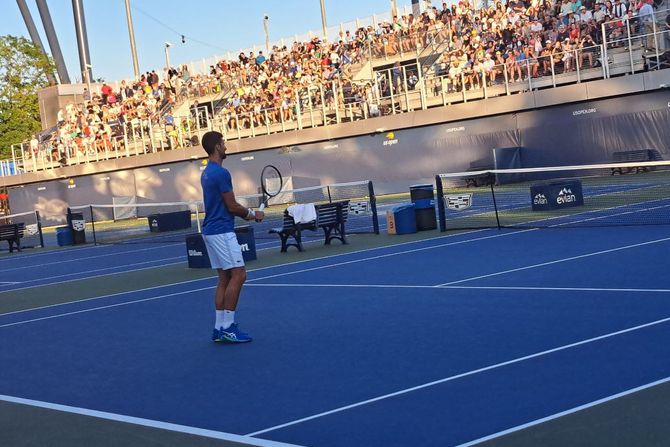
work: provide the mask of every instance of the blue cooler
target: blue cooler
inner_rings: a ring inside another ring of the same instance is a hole
[[[63,227],[57,227],[56,230],[57,242],[59,246],[69,246],[74,244],[72,229],[68,225]]]
[[[435,209],[435,199],[432,184],[421,184],[410,186],[410,198],[415,207],[415,211],[416,227],[418,231],[433,230],[437,228],[437,221]]]
[[[387,211],[387,228],[388,234],[407,234],[416,233],[417,229],[416,225],[415,210],[414,204],[408,204],[396,207],[391,210]]]

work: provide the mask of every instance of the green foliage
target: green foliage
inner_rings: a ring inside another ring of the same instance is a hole
[[[0,36],[0,158],[8,158],[11,154],[11,145],[22,142],[41,129],[37,91],[48,85],[47,73],[54,71],[54,63],[46,56],[31,42],[24,37],[7,36]]]

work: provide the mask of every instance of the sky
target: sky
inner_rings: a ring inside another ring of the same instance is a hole
[[[170,42],[169,55],[171,65],[195,62],[201,69],[203,57],[208,66],[216,56],[225,57],[229,52],[234,57],[242,50],[255,46],[262,51],[265,41],[263,16],[268,14],[270,41],[274,43],[285,37],[289,45],[293,35],[305,35],[310,31],[319,34],[321,29],[320,0],[130,0],[140,72],[162,69],[165,65],[165,42]],[[83,0],[93,77],[110,81],[133,78],[133,68],[125,9],[125,0]],[[71,81],[78,82],[81,78],[71,0],[47,0],[50,11]],[[326,16],[329,27],[382,13],[389,14],[391,0],[325,0]],[[0,0],[0,34],[30,37],[15,0]],[[51,55],[35,0],[26,0],[47,52]],[[398,8],[411,5],[411,0],[397,0]],[[181,43],[181,34],[186,35],[186,43]]]

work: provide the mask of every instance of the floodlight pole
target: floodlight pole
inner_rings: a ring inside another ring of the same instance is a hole
[[[328,40],[327,29],[327,22],[326,15],[325,4],[324,0],[320,0],[321,14],[323,32],[324,40]]]
[[[170,66],[169,51],[170,43],[166,42],[165,45],[165,56],[166,70],[170,71]]]
[[[264,16],[264,22],[265,44],[266,52],[269,53],[270,49],[269,33],[269,29],[268,25],[269,17],[266,13]]]
[[[130,0],[125,0],[125,5],[128,28],[131,50],[131,54],[133,63],[134,75],[137,81],[140,77],[140,71],[138,59],[137,54],[132,16],[131,13]]]

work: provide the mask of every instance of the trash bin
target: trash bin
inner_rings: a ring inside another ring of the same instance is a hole
[[[433,230],[437,228],[437,221],[435,209],[435,200],[432,184],[421,184],[410,186],[410,198],[415,207],[416,231]]]
[[[188,264],[188,268],[211,268],[209,257],[205,243],[200,233],[186,235],[186,244]],[[254,231],[252,227],[248,226],[235,227],[235,232],[242,251],[243,258],[245,262],[251,261],[257,259]]]
[[[191,228],[192,224],[191,215],[191,211],[186,210],[184,211],[180,211],[163,213],[153,214],[147,216],[150,232],[156,232],[173,231],[183,229]]]
[[[387,230],[388,234],[406,234],[417,233],[416,223],[415,208],[414,204],[406,204],[394,208],[386,212],[387,222]]]
[[[57,242],[59,246],[68,246],[73,245],[73,240],[72,231],[69,226],[65,226],[61,227],[57,227],[56,230]]]
[[[72,232],[72,242],[74,245],[86,243],[85,226],[85,221],[82,213],[75,213],[69,212],[67,215],[67,220],[68,226]]]

